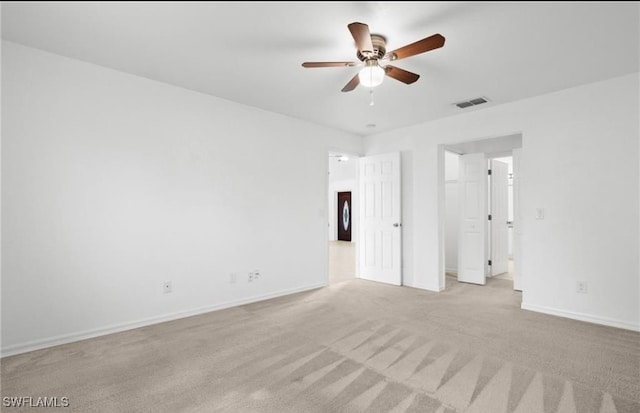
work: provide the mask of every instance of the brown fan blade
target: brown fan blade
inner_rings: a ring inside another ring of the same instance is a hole
[[[419,75],[394,66],[387,65],[384,69],[385,69],[386,75],[397,80],[402,82],[406,84],[411,84],[415,82],[419,79]]]
[[[343,87],[342,92],[348,92],[353,90],[358,86],[360,82],[359,78],[359,74],[357,74]]]
[[[439,34],[434,34],[434,35],[397,49],[387,54],[391,56],[391,60],[397,60],[412,56],[419,54],[442,47],[445,42],[445,38]]]
[[[302,62],[302,67],[309,68],[314,68],[335,67],[346,67],[355,66],[359,64],[358,62],[304,62],[303,64]]]
[[[373,53],[373,46],[369,29],[367,25],[363,23],[355,22],[348,25],[348,29],[349,29],[355,41],[357,47],[361,54],[366,55]]]

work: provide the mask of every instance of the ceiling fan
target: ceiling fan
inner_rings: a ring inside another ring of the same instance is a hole
[[[387,63],[440,48],[444,45],[445,39],[442,35],[436,34],[394,50],[390,52],[386,52],[386,38],[378,34],[370,34],[368,25],[363,23],[355,22],[347,25],[356,43],[358,62],[303,62],[302,67],[309,68],[342,67],[365,66],[362,70],[357,74],[343,87],[342,92],[348,92],[353,90],[360,84],[366,87],[374,87],[382,83],[385,75],[407,84],[411,84],[419,80],[419,75],[391,65]]]

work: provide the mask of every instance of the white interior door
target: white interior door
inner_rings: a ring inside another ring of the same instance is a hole
[[[360,233],[359,244],[360,278],[397,285],[402,285],[401,268],[401,185],[400,154],[395,153],[385,154],[360,158],[359,168],[360,196]]]
[[[490,211],[491,219],[490,223],[491,227],[491,274],[492,276],[504,273],[508,271],[508,165],[503,162],[495,160],[491,160],[491,206]]]
[[[521,211],[522,183],[521,177],[522,155],[521,149],[514,149],[512,154],[513,158],[513,200],[514,204],[513,208],[513,261],[514,267],[513,272],[514,286],[514,290],[522,291],[522,217]]]
[[[461,155],[459,159],[459,188],[460,214],[458,260],[458,281],[484,285],[487,266],[486,241],[487,225],[487,163],[484,153]]]

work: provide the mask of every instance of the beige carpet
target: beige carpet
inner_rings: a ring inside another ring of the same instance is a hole
[[[2,396],[69,396],[70,408],[55,411],[100,412],[459,412],[501,413],[574,412],[638,412],[640,408],[639,370],[640,334],[519,310],[520,297],[506,280],[492,279],[483,287],[456,283],[440,294],[358,280],[347,281],[322,289],[2,359]],[[5,407],[2,412],[22,411]]]
[[[508,269],[506,273],[503,273],[495,276],[495,278],[504,279],[513,281],[514,267],[514,263],[512,259],[508,260]]]

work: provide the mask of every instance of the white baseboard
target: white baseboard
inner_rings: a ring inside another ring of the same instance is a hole
[[[445,268],[445,272],[447,273],[456,274],[458,273],[458,269],[456,268]]]
[[[523,302],[521,305],[521,309],[552,315],[558,316],[591,323],[608,326],[634,331],[640,332],[640,325],[604,317],[595,316],[587,314],[564,310],[543,306],[528,304]]]
[[[427,284],[419,283],[414,283],[410,285],[407,284],[403,285],[409,287],[414,288],[421,289],[434,292],[440,292],[444,290],[446,288],[443,286],[439,286]]]
[[[169,321],[229,308],[257,302],[305,291],[326,287],[328,283],[324,282],[308,286],[278,291],[271,293],[217,304],[143,319],[130,322],[123,323],[67,334],[52,337],[9,346],[0,350],[1,357],[6,357],[19,354],[51,347],[133,329]]]

